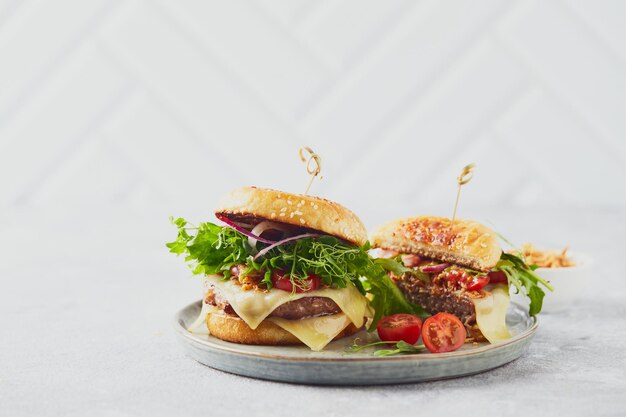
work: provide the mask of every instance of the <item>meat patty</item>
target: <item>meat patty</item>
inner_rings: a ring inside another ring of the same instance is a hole
[[[469,330],[476,324],[476,316],[474,304],[466,293],[449,291],[444,287],[435,286],[430,283],[423,281],[411,274],[404,274],[400,278],[395,280],[395,283],[409,301],[420,305],[432,314],[436,314],[440,312],[445,312],[453,314],[459,318]]]
[[[338,314],[342,311],[332,299],[324,297],[305,297],[300,299],[288,302],[280,306],[273,311],[270,316],[282,318],[290,320],[297,320],[306,318],[315,317]]]
[[[297,300],[290,301],[277,307],[270,315],[270,317],[276,317],[291,320],[298,320],[308,318],[338,314],[342,311],[332,299],[324,297],[305,297]],[[214,287],[210,287],[207,292],[205,298],[205,303],[217,306],[228,315],[238,316],[228,301],[220,295],[218,290]]]

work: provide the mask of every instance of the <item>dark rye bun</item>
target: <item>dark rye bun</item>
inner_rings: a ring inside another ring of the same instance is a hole
[[[293,335],[270,321],[266,320],[260,323],[256,329],[252,329],[240,318],[218,312],[208,314],[206,320],[207,327],[211,335],[223,340],[235,343],[255,345],[302,345],[303,343]],[[354,324],[350,323],[351,324],[333,339],[334,340],[349,336],[355,333],[359,330]]]
[[[367,239],[367,232],[361,220],[351,211],[339,204],[328,200],[313,196],[293,194],[275,190],[253,187],[244,187],[235,190],[226,195],[219,204],[214,214],[224,216],[233,221],[255,223],[265,220],[288,224],[328,234],[358,245],[364,244]]]
[[[370,239],[372,246],[404,253],[408,253],[483,271],[488,271],[494,267],[500,258],[502,251],[495,232],[478,222],[456,219],[451,228],[451,219],[432,216],[420,216],[394,220],[381,226],[373,233]]]

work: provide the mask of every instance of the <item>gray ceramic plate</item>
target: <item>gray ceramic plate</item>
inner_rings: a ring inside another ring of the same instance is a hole
[[[357,336],[365,343],[376,340],[376,336],[363,331],[355,335],[331,343],[322,352],[314,352],[305,347],[286,347],[243,345],[226,342],[205,334],[190,333],[186,329],[198,316],[200,309],[200,300],[184,308],[176,314],[175,327],[177,335],[190,356],[201,363],[222,371],[255,378],[295,383],[329,385],[372,385],[417,382],[463,376],[486,371],[500,366],[519,358],[530,344],[538,325],[535,317],[530,317],[521,306],[512,303],[507,318],[507,325],[513,336],[508,340],[494,344],[467,344],[456,352],[437,354],[430,353],[381,357],[372,356],[374,348],[352,353],[345,352]]]

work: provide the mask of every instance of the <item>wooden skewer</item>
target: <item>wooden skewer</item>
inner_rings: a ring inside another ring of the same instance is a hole
[[[462,170],[460,174],[457,178],[458,189],[452,218],[450,226],[451,229],[455,220],[461,191],[461,187],[469,182],[473,177],[473,171],[476,167],[476,165],[472,163],[465,166]]]
[[[307,171],[310,176],[310,179],[305,190],[304,195],[307,195],[312,184],[314,179],[320,174],[321,170],[321,157],[317,154],[308,146],[305,146],[299,149],[299,154],[301,161],[306,163],[306,167]],[[304,152],[308,152],[309,155],[308,158],[304,155]],[[322,179],[321,175],[319,179]]]

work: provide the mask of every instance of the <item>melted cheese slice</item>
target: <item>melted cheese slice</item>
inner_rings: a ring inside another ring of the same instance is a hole
[[[497,285],[489,291],[483,291],[484,297],[476,298],[471,299],[475,307],[477,325],[481,332],[490,343],[495,343],[510,338],[511,335],[506,326],[506,315],[510,301],[508,287],[507,285]]]
[[[219,292],[230,304],[239,317],[250,327],[254,329],[278,307],[287,302],[307,297],[325,297],[333,300],[343,313],[336,314],[331,316],[317,317],[299,320],[289,320],[273,317],[267,319],[294,335],[313,350],[321,350],[352,322],[358,329],[364,324],[365,318],[372,315],[366,298],[351,284],[342,289],[324,289],[302,293],[292,293],[275,289],[267,291],[245,291],[231,280],[224,280],[222,276],[216,275],[210,275],[205,277],[204,287],[215,286]],[[203,303],[199,317],[189,326],[188,330],[192,331],[206,321],[207,315],[215,311],[216,307]]]
[[[206,304],[203,299],[201,311],[195,321],[190,325],[186,328],[190,332],[194,332],[200,326],[206,323],[206,319],[208,314],[212,313],[217,312],[218,308],[215,306],[210,304]]]
[[[223,276],[211,275],[204,278],[217,288],[221,296],[227,300],[240,318],[252,329],[256,329],[261,322],[267,318],[269,314],[281,305],[290,301],[308,297],[325,297],[333,300],[355,326],[360,327],[364,324],[364,317],[369,315],[369,309],[366,298],[358,291],[354,285],[348,284],[346,288],[338,289],[327,288],[303,293],[293,293],[275,289],[267,291],[244,291],[232,280],[223,280]]]
[[[288,320],[271,316],[268,320],[274,323],[295,336],[308,346],[312,351],[320,351],[347,327],[351,324],[351,319],[345,314],[341,313],[329,316],[317,317],[299,320]]]

